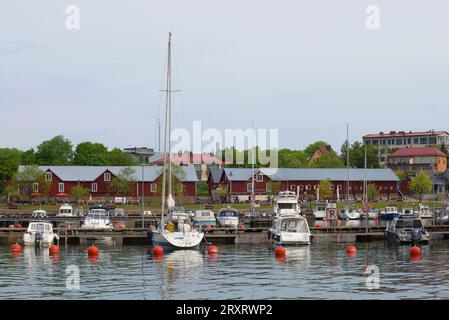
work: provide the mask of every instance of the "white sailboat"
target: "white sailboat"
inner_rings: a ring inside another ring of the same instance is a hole
[[[161,221],[157,229],[153,231],[152,239],[153,245],[157,245],[170,248],[189,249],[198,248],[204,237],[204,233],[196,229],[192,224],[188,214],[181,214],[178,212],[174,212],[175,204],[172,194],[172,169],[170,156],[171,152],[170,140],[171,126],[171,39],[171,33],[169,33],[168,50],[168,55],[166,87],[166,105],[164,153],[164,160],[162,190],[162,208]],[[168,161],[168,195],[166,200],[166,194],[165,186],[167,171],[167,159]],[[168,211],[167,217],[165,217],[165,205],[167,205]]]

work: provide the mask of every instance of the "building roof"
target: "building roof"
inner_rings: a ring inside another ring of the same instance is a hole
[[[449,134],[447,131],[441,131],[430,130],[426,131],[422,131],[420,132],[418,131],[414,132],[410,131],[406,132],[407,131],[391,131],[387,133],[381,132],[377,134],[368,134],[363,136],[363,139],[385,138],[407,137],[420,136],[435,136],[444,135],[448,136]]]
[[[398,157],[414,157],[433,156],[447,156],[446,154],[439,149],[434,147],[423,147],[421,148],[402,148],[388,155],[389,158]]]
[[[117,176],[123,168],[128,168],[125,166],[38,166],[43,171],[50,171],[62,180],[65,181],[94,181],[105,172],[108,171]],[[156,180],[162,173],[164,167],[158,166],[143,166],[143,171],[144,181],[151,182]],[[198,181],[195,169],[192,165],[180,167],[184,172],[183,182],[194,182]],[[142,166],[130,166],[134,171],[133,178],[138,181],[142,181]],[[23,171],[27,166],[19,166],[18,170]]]
[[[171,162],[177,164],[204,164],[208,165],[213,164],[225,164],[222,160],[218,158],[214,155],[209,153],[197,153],[188,152],[180,154],[175,153],[171,155]],[[149,163],[162,164],[164,160],[163,153],[158,153],[149,158]]]
[[[219,168],[211,167],[209,171],[209,175],[211,176],[212,180],[212,182],[216,184],[219,183],[220,183],[222,175],[224,170]]]
[[[269,177],[272,181],[319,181],[328,179],[332,181],[347,181],[347,169],[343,168],[322,169],[318,168],[279,168],[275,169],[267,168],[256,169],[255,173],[261,172]],[[399,179],[390,168],[386,169],[366,169],[366,177],[367,181],[399,181]],[[224,171],[229,181],[248,181],[252,175],[252,169],[240,168],[225,168]],[[349,169],[349,181],[363,181],[365,178],[365,169]]]

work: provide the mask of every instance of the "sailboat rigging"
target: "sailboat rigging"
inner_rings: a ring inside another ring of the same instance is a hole
[[[153,231],[153,238],[152,236],[153,245],[157,245],[174,248],[188,249],[191,248],[198,248],[204,237],[204,233],[194,228],[190,220],[190,216],[184,212],[174,212],[175,202],[172,192],[172,175],[171,150],[170,136],[171,130],[171,93],[173,92],[171,86],[171,33],[169,32],[166,88],[165,92],[166,96],[165,125],[163,171],[161,203],[161,220],[157,229]],[[166,183],[168,177],[168,190],[166,190]],[[168,211],[167,216],[165,216],[166,206]]]

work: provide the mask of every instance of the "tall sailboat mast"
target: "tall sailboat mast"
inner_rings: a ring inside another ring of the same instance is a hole
[[[254,214],[255,210],[255,176],[254,178],[255,172],[255,143],[254,134],[255,136],[254,129],[254,121],[252,121],[252,129],[253,133],[252,138],[252,154],[251,158],[252,166],[252,200],[251,198],[252,211]]]
[[[349,147],[350,149],[349,142],[349,124],[347,124],[347,132],[346,147],[347,165],[346,167],[347,175],[346,195],[346,204],[350,203],[349,202],[349,191],[350,183],[349,181],[350,177],[349,170],[350,166],[349,161],[350,163]]]
[[[166,200],[166,191],[167,169],[167,160],[169,164],[169,186],[168,191],[169,197],[171,194],[171,170],[170,147],[170,137],[171,127],[170,123],[171,111],[171,33],[169,33],[168,48],[167,74],[166,75],[166,91],[165,89],[166,97],[165,124],[164,147],[163,159],[164,163],[163,171],[162,192],[162,200],[161,225],[165,224],[164,223],[164,219]],[[167,150],[168,152],[168,158],[167,155]]]

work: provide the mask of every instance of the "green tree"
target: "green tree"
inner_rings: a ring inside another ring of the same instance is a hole
[[[46,180],[44,176],[40,176],[42,177],[39,180],[39,190],[42,195],[46,197],[47,203],[49,202],[50,192],[51,187],[52,185],[52,181]]]
[[[12,178],[17,171],[19,166],[22,152],[16,149],[2,148],[0,151],[0,194],[3,194],[5,192],[6,182]]]
[[[305,152],[300,150],[280,149],[278,152],[278,163],[279,167],[284,168],[304,168],[308,166],[308,160],[309,158]]]
[[[440,147],[441,151],[447,155],[449,155],[449,152],[445,143],[443,142]]]
[[[19,190],[20,193],[28,196],[30,204],[32,199],[33,188],[34,184],[39,182],[44,173],[38,166],[27,166],[22,170],[20,171],[12,178],[11,185],[12,190]]]
[[[110,190],[122,197],[130,193],[133,189],[136,182],[136,180],[134,176],[135,172],[134,168],[126,167],[121,170],[117,176],[113,178],[109,186]]]
[[[117,148],[115,148],[108,152],[107,157],[107,164],[111,166],[132,166],[137,164],[138,162],[130,155],[125,153],[121,150]]]
[[[277,196],[281,189],[281,182],[277,181],[270,180],[267,185],[267,194],[269,197],[270,201],[271,201]]]
[[[426,174],[422,172],[421,172],[412,178],[410,182],[409,189],[415,194],[419,195],[421,201],[424,194],[429,194],[432,190],[432,182],[430,177]]]
[[[32,148],[22,153],[20,162],[22,166],[23,165],[33,165],[37,164],[35,150]]]
[[[75,186],[71,188],[71,195],[76,198],[77,203],[79,203],[79,199],[80,200],[88,199],[87,198],[90,192],[89,189],[85,188],[81,186]]]
[[[349,147],[349,151],[350,165],[352,167],[360,168],[364,168],[365,164],[365,146],[367,151],[367,168],[379,168],[379,151],[376,145],[365,145],[358,141],[356,141]],[[345,141],[341,148],[341,159],[346,167],[347,164],[347,141]]]
[[[310,163],[310,167],[315,168],[343,168],[345,167],[343,161],[333,152],[327,152],[329,153],[325,153],[322,155],[316,160]]]
[[[61,135],[60,135],[48,140],[44,141],[37,147],[36,156],[36,160],[39,165],[69,165],[73,157],[72,143]]]
[[[378,198],[379,196],[379,190],[375,183],[369,183],[367,187],[367,193],[368,201],[372,201]]]
[[[321,199],[325,199],[325,200],[333,198],[333,193],[331,180],[327,179],[319,182],[318,188],[319,188],[319,194]],[[318,194],[318,189],[317,191]]]
[[[74,156],[73,162],[75,165],[94,166],[101,166],[108,165],[108,152],[107,147],[100,143],[84,142],[78,144],[75,151]]]

